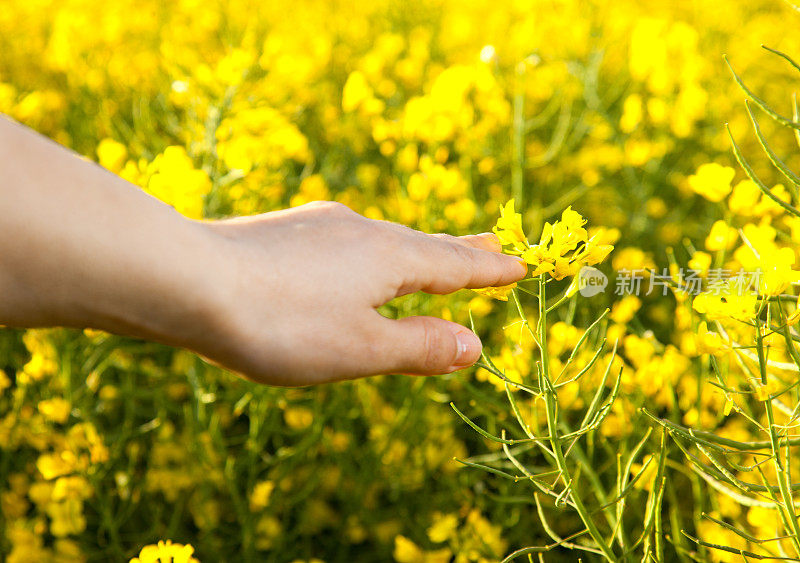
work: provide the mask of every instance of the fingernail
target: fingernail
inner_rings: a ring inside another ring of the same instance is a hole
[[[466,367],[473,364],[479,357],[482,349],[482,345],[480,339],[475,334],[470,331],[461,331],[456,333],[456,338],[458,347],[458,351],[455,363],[450,369],[452,371]]]

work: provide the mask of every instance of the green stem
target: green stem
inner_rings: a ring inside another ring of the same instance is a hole
[[[798,553],[800,553],[800,524],[794,510],[794,501],[786,479],[786,471],[781,460],[781,455],[778,432],[775,426],[772,398],[768,396],[765,400],[765,405],[768,423],[769,435],[773,457],[773,461],[784,510],[788,512],[788,521],[792,530],[785,530],[791,533],[792,541]],[[759,366],[762,384],[767,384],[766,360],[763,343],[763,334],[762,325],[757,317],[757,327],[756,344],[758,352]],[[770,318],[769,304],[766,317]],[[787,457],[787,463],[791,462]]]
[[[547,347],[547,332],[546,319],[547,313],[545,276],[541,276],[539,280],[539,291],[538,302],[539,306],[538,333],[538,345],[540,350],[543,385],[542,390],[545,395],[545,405],[550,442],[560,474],[565,486],[569,486],[569,472],[566,459],[563,452],[557,417],[557,396],[550,379],[549,358]],[[617,557],[606,543],[604,539],[577,492],[573,491],[572,498],[576,511],[592,537],[608,561],[618,561]]]

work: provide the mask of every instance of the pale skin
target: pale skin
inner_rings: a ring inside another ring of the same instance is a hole
[[[395,223],[368,219],[337,203],[319,202],[254,216],[218,221],[193,221],[124,180],[0,114],[0,325],[19,327],[89,327],[186,348],[255,382],[285,386],[300,386],[382,374],[431,375],[449,373],[471,365],[480,357],[481,342],[473,332],[458,324],[423,315],[390,321],[375,309],[399,296],[418,291],[445,294],[461,289],[505,285],[523,278],[527,268],[520,259],[502,254],[496,237],[490,233],[461,237],[426,234]]]

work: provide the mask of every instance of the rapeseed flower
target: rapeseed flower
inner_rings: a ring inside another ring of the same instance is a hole
[[[71,407],[68,401],[60,397],[56,397],[54,398],[40,401],[37,406],[40,413],[47,419],[53,422],[62,424],[67,421],[69,416]]]
[[[522,226],[522,218],[521,214],[515,211],[515,199],[510,199],[505,206],[501,206],[500,215],[495,226],[492,230],[498,237],[503,246],[511,246],[510,253],[520,254],[530,247]]]
[[[745,179],[736,184],[733,189],[730,197],[728,201],[728,207],[734,214],[745,216],[750,216],[755,214],[754,210],[762,194],[760,189],[757,184],[751,180]]]
[[[708,251],[713,252],[724,250],[732,246],[738,236],[736,230],[731,228],[726,222],[719,220],[714,223],[705,241],[705,247]]]
[[[195,552],[193,546],[174,543],[169,539],[165,541],[161,540],[156,544],[146,546],[142,548],[138,556],[131,559],[129,563],[198,563],[200,562],[191,555]]]
[[[473,290],[484,296],[507,302],[509,293],[517,286],[516,282],[505,286],[481,288]]]
[[[587,221],[579,214],[569,207],[562,214],[561,220],[553,223],[545,222],[539,243],[529,248],[523,252],[521,257],[535,269],[529,274],[533,277],[546,273],[550,273],[554,279],[559,280],[577,274],[581,267],[585,265],[594,265],[604,260],[613,249],[613,245],[597,244],[594,238],[590,239],[584,226]]]
[[[699,324],[696,336],[696,350],[698,354],[715,354],[726,347],[726,343],[718,333],[708,331],[707,321],[703,321]]]
[[[736,279],[732,279],[716,286],[711,290],[696,296],[691,305],[698,313],[705,314],[709,320],[725,320],[732,319],[746,321],[752,319],[755,314],[758,298],[756,293],[743,285]]]
[[[166,148],[162,154],[156,157],[151,165],[154,171],[146,187],[147,191],[156,197],[175,207],[177,211],[188,217],[198,219],[203,217],[203,197],[210,192],[212,185],[208,175],[202,170],[195,168],[194,164],[184,148],[180,146],[171,146]]]
[[[696,173],[688,178],[688,183],[692,190],[713,202],[719,202],[726,198],[731,191],[731,183],[735,175],[735,170],[730,167],[720,165],[716,163],[701,164]]]
[[[523,230],[521,214],[515,211],[515,200],[511,199],[501,209],[501,214],[493,230],[498,237],[502,245],[510,247],[504,250],[510,254],[519,255],[525,262],[534,267],[528,272],[531,278],[547,273],[557,280],[577,274],[582,266],[596,264],[604,260],[613,249],[613,245],[600,243],[605,239],[605,232],[600,232],[590,238],[585,228],[586,220],[570,206],[562,212],[561,219],[551,223],[545,222],[538,244],[530,245]]]

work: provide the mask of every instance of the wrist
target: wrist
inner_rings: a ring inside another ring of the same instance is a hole
[[[154,229],[154,233],[169,233],[148,255],[147,260],[138,265],[139,271],[133,274],[120,289],[120,295],[101,312],[92,312],[110,331],[153,340],[171,345],[194,348],[199,341],[208,337],[224,308],[219,277],[223,270],[217,239],[204,223],[193,221],[175,213],[170,229]]]
[[[106,241],[86,253],[82,268],[88,275],[71,272],[56,282],[53,309],[59,317],[53,324],[82,328],[89,327],[125,335],[153,340],[175,346],[190,347],[209,330],[209,324],[222,308],[219,287],[213,275],[220,270],[214,246],[214,238],[202,224],[188,219],[156,200],[152,208],[141,213],[135,226],[126,220],[102,236]],[[121,241],[122,245],[115,248],[114,240]]]

